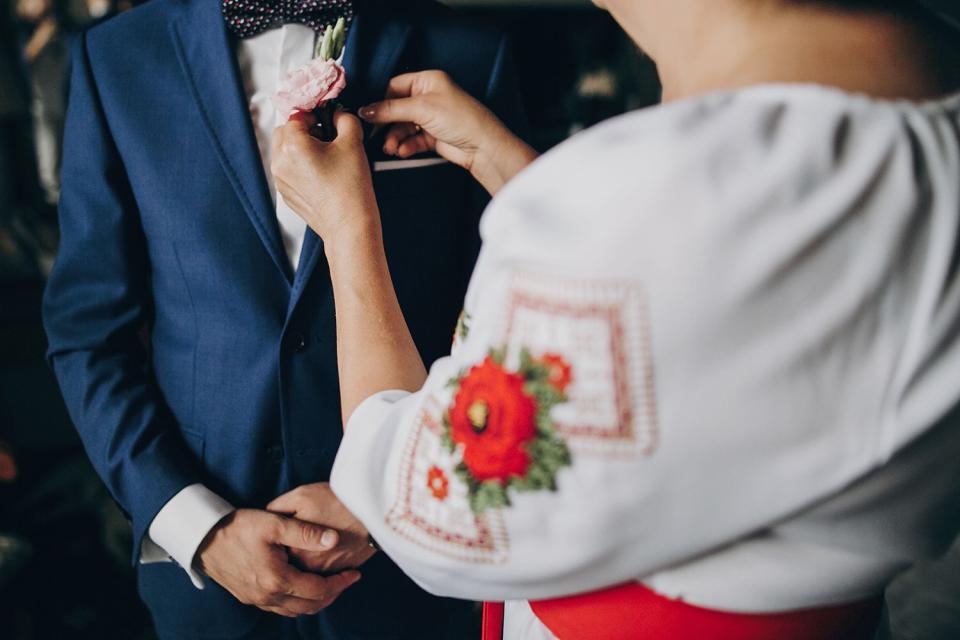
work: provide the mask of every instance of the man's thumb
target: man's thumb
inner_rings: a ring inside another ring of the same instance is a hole
[[[339,535],[337,531],[329,528],[292,518],[278,518],[279,525],[275,542],[293,548],[308,551],[325,551],[335,548],[339,540]]]

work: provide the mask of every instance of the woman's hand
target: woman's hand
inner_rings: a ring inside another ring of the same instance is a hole
[[[311,114],[295,114],[286,124],[275,131],[273,139],[271,168],[277,189],[288,206],[305,220],[312,229],[321,237],[328,248],[337,243],[340,237],[372,232],[379,234],[379,214],[366,155],[363,146],[363,133],[360,121],[356,117],[339,111],[333,116],[338,138],[331,142],[321,142],[310,135],[310,129],[316,122]]]
[[[387,389],[417,390],[426,376],[424,366],[399,306],[385,255],[379,216],[368,163],[363,147],[361,123],[354,116],[337,112],[333,121],[339,135],[329,144],[312,138],[309,132],[315,118],[304,115],[295,116],[274,134],[271,168],[278,190],[288,205],[303,218],[323,240],[336,303],[337,352],[340,375],[340,402],[344,426],[358,405],[373,393]]]
[[[424,71],[397,76],[391,80],[385,100],[359,109],[360,116],[371,123],[393,125],[387,134],[384,149],[385,153],[403,158],[433,150],[446,159],[468,170],[491,194],[495,194],[504,184],[536,158],[536,152],[508,130],[494,114],[460,88],[442,71]]]
[[[300,562],[303,567],[312,572],[326,575],[359,567],[373,556],[376,550],[370,545],[368,531],[363,525],[335,496],[327,483],[316,483],[301,486],[275,499],[266,507],[268,511],[284,514],[292,518],[336,530],[340,536],[335,548],[321,552],[290,548],[289,553]]]

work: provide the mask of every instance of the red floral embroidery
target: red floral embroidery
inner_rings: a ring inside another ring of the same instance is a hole
[[[570,451],[553,427],[551,412],[554,406],[567,401],[567,395],[551,381],[551,364],[532,357],[528,349],[521,349],[516,372],[505,368],[506,348],[494,350],[479,364],[453,378],[449,384],[458,388],[444,417],[444,444],[451,453],[460,452],[461,460],[453,470],[466,486],[471,509],[477,514],[511,505],[509,491],[556,491],[558,471],[572,464]],[[565,361],[561,358],[553,358],[558,373],[557,384],[566,386],[573,375],[564,369]]]
[[[548,375],[548,382],[561,393],[565,393],[571,383],[573,378],[571,365],[560,355],[548,353],[541,356],[540,363],[547,369]]]
[[[494,480],[505,483],[513,477],[524,477],[531,461],[525,445],[536,437],[536,401],[524,392],[525,379],[520,375],[508,372],[490,356],[479,365],[474,367],[464,376],[449,412],[450,426],[450,439],[463,446],[463,461],[472,476],[480,482]]]
[[[436,466],[429,468],[427,479],[427,486],[435,499],[442,501],[448,497],[449,481],[443,470]]]

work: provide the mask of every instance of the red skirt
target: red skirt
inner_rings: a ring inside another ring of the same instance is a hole
[[[544,625],[560,640],[701,640],[708,638],[715,640],[867,640],[873,638],[880,616],[883,598],[849,604],[779,613],[745,614],[710,610],[667,598],[642,585],[636,583],[583,595],[543,601],[529,602],[532,610]],[[482,640],[502,640],[504,608],[502,603],[484,603]]]

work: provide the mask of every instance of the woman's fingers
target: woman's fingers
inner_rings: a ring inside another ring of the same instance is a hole
[[[411,123],[401,123],[392,126],[385,136],[383,149],[386,154],[391,155],[396,155],[401,144],[405,141],[419,134],[421,131],[420,127]]]
[[[290,116],[286,123],[275,130],[273,138],[273,149],[283,149],[287,145],[298,142],[303,142],[309,139],[316,140],[311,134],[311,130],[317,123],[317,117],[312,112],[297,112]],[[338,134],[338,139],[342,138],[349,141],[362,140],[363,132],[361,123],[354,115],[341,111],[337,111],[332,118]]]
[[[412,72],[395,76],[389,80],[385,96],[387,98],[400,98],[409,97],[415,94],[415,85],[422,72]]]
[[[302,218],[326,241],[332,241],[335,234],[345,228],[366,230],[379,224],[379,213],[373,192],[370,170],[363,146],[363,129],[361,123],[355,116],[345,112],[335,112],[333,116],[333,123],[337,130],[337,137],[331,142],[323,142],[310,135],[310,128],[313,118],[307,114],[294,116],[274,133],[271,162],[271,171],[276,189],[290,208]]]
[[[401,98],[424,94],[450,84],[450,78],[446,73],[438,70],[423,71],[406,73],[394,77],[389,81],[386,92],[386,98]]]
[[[310,128],[316,123],[313,115],[298,112],[292,115],[285,124],[275,129],[271,145],[273,162],[273,172],[277,173],[277,165],[280,165],[287,155],[298,155],[303,153],[302,143],[311,139]]]
[[[432,115],[429,102],[423,96],[413,96],[404,98],[388,99],[362,107],[358,112],[359,116],[368,122],[375,124],[388,124],[402,122],[414,123],[422,126],[429,121]]]
[[[337,137],[336,141],[357,142],[362,142],[363,138],[363,130],[360,120],[355,116],[349,113],[342,111],[337,111],[334,115],[333,121],[337,132]]]
[[[406,158],[410,156],[435,150],[436,141],[434,137],[416,125],[409,123],[394,124],[386,135],[383,149],[386,154],[402,158]]]
[[[403,141],[399,146],[396,154],[401,158],[406,158],[416,154],[425,153],[432,150],[432,146],[429,141],[428,136],[424,133],[420,133]]]
[[[294,128],[298,130],[308,131],[313,126],[317,123],[317,117],[311,112],[297,111],[288,118],[288,123]]]

